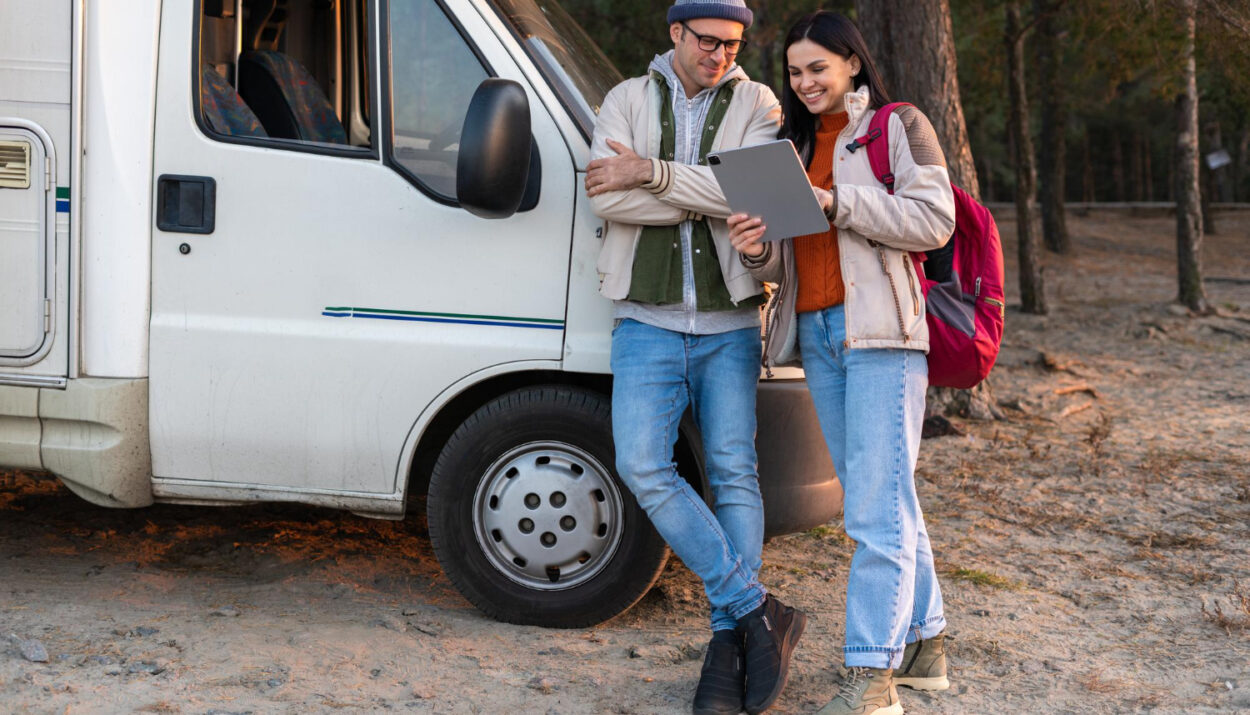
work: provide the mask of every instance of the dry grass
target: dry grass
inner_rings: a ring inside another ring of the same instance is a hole
[[[1224,599],[1227,605],[1227,611],[1221,603],[1221,599],[1214,599],[1209,610],[1206,602],[1202,603],[1201,611],[1205,619],[1224,631],[1230,636],[1235,632],[1243,634],[1250,630],[1250,590],[1246,589],[1234,578],[1232,593]]]
[[[949,578],[992,588],[1006,590],[1021,590],[1024,585],[993,573],[977,569],[957,568],[944,569],[942,574]]]

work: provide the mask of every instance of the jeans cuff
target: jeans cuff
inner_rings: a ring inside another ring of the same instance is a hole
[[[937,615],[911,625],[908,630],[905,642],[908,644],[921,640],[933,638],[944,630],[947,624],[944,615]]]
[[[768,593],[760,587],[755,593],[748,607],[742,608],[734,608],[731,612],[736,622],[764,604]]]
[[[845,646],[844,651],[844,663],[848,667],[895,668],[901,666],[903,651],[902,647],[897,649],[881,646]]]

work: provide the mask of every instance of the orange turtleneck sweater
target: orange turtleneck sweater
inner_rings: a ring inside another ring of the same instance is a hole
[[[818,310],[843,303],[845,296],[845,288],[841,273],[836,227],[831,224],[827,232],[796,237],[793,242],[795,253],[798,285],[796,311],[801,313]],[[807,173],[811,185],[829,190],[833,185],[833,159],[837,136],[847,125],[849,116],[844,112],[820,116],[812,158]]]

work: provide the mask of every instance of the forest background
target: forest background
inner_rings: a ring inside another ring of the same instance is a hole
[[[1014,201],[1017,176],[1010,131],[1009,52],[1016,40],[1022,43],[1030,135],[1040,159],[1056,148],[1045,115],[1053,112],[1065,153],[1062,195],[1067,202],[1171,202],[1176,200],[1177,95],[1184,93],[1186,0],[945,0],[915,4],[938,6],[939,13],[909,12],[909,3],[836,0],[749,0],[756,21],[746,34],[749,44],[737,60],[753,79],[770,84],[779,95],[785,81],[785,64],[780,55],[786,31],[800,16],[820,8],[841,12],[864,24],[864,15],[886,11],[888,24],[933,24],[909,32],[940,34],[943,13],[949,16],[958,63],[958,89],[982,201]],[[1250,3],[1245,0],[1196,0],[1195,55],[1199,98],[1201,181],[1204,202],[1250,202]],[[670,0],[564,0],[563,5],[585,28],[626,77],[642,74],[652,57],[669,47],[664,19]],[[878,56],[894,99],[920,104],[919,99],[898,94],[899,77],[891,77],[890,65],[921,69],[933,59],[919,52],[898,60]],[[1017,17],[1015,29],[1008,25],[1013,10]],[[903,8],[887,16],[890,5]],[[920,107],[931,115],[937,107]]]

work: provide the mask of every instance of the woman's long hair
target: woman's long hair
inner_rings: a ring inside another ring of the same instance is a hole
[[[802,18],[789,30],[782,52],[783,64],[788,67],[787,56],[789,47],[798,42],[807,39],[848,60],[853,56],[858,56],[861,63],[861,71],[852,78],[854,89],[867,85],[870,93],[870,106],[878,109],[891,101],[860,31],[852,21],[843,15],[827,11],[818,11]],[[817,117],[808,110],[791,86],[787,70],[782,99],[784,117],[778,136],[792,140],[805,161],[810,161],[810,150],[815,140]]]

